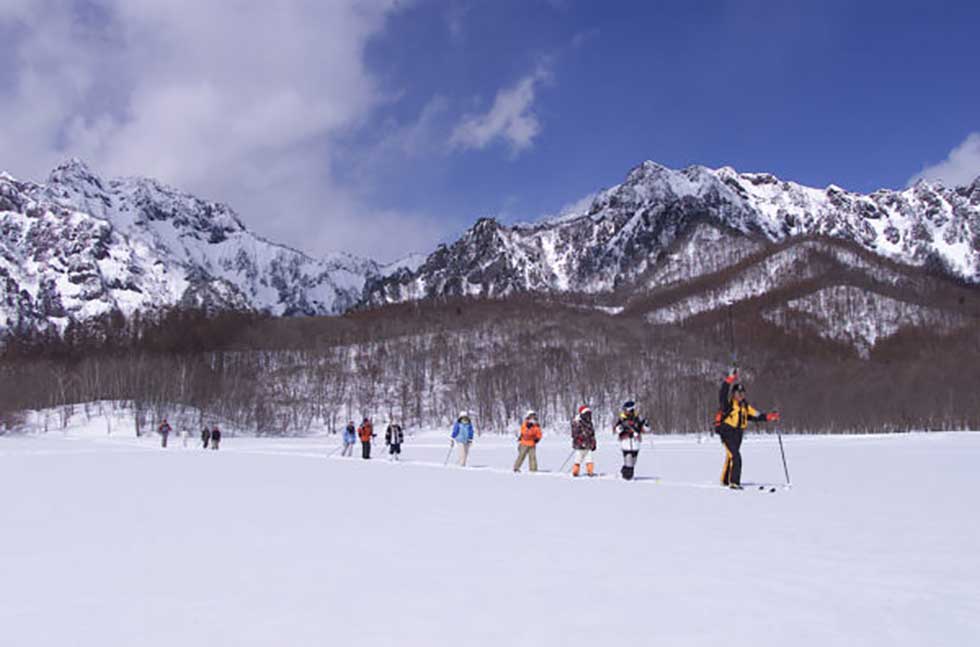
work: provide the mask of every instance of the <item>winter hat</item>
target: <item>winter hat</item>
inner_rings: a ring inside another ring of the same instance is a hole
[[[586,405],[583,405],[578,408],[578,415],[583,415],[587,413],[591,413],[591,409]]]
[[[741,383],[737,383],[733,385],[732,390],[733,393],[745,393],[745,389],[744,387]]]
[[[634,412],[636,408],[635,402],[633,400],[629,400],[624,403],[622,407],[623,411],[628,412]]]
[[[526,415],[524,419],[537,418],[537,413],[533,410],[529,410]]]
[[[470,416],[469,415],[468,411],[464,410],[459,412],[459,418],[467,418]]]

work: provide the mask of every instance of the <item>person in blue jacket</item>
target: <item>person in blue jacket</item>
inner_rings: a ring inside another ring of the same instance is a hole
[[[459,466],[465,466],[468,458],[469,451],[474,435],[474,428],[468,412],[463,410],[459,416],[453,427],[451,438],[452,438],[452,443],[459,446]]]
[[[341,456],[352,456],[353,447],[356,440],[356,428],[353,421],[349,421],[349,422],[343,433],[343,448],[341,452]]]

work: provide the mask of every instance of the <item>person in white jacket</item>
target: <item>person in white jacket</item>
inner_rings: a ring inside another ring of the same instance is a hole
[[[635,401],[629,400],[623,404],[622,410],[613,431],[619,438],[624,459],[624,463],[621,471],[622,479],[629,480],[633,479],[635,467],[642,441],[642,434],[651,432],[646,420],[637,415]]]

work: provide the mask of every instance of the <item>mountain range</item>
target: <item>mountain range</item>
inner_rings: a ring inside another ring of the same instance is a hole
[[[598,193],[585,209],[529,224],[509,225],[482,218],[453,243],[388,266],[342,253],[316,258],[251,233],[229,206],[200,199],[147,178],[102,179],[77,159],[56,168],[45,183],[24,182],[0,173],[0,329],[17,330],[55,327],[116,311],[124,314],[183,305],[212,309],[248,309],[276,315],[335,315],[354,308],[452,296],[499,297],[528,292],[554,293],[608,313],[640,316],[653,325],[685,322],[734,303],[756,302],[759,317],[786,330],[808,330],[855,346],[863,352],[904,325],[953,328],[975,322],[970,314],[937,303],[933,295],[944,286],[968,285],[971,296],[980,280],[980,178],[963,188],[922,181],[904,190],[858,194],[836,187],[810,188],[766,174],[694,166],[678,171],[647,161],[630,171],[623,183]]]
[[[229,206],[200,199],[147,178],[102,179],[76,158],[56,167],[44,184],[21,182],[6,174],[0,174],[0,328],[19,329],[55,326],[63,329],[70,320],[82,320],[116,311],[128,316],[134,312],[185,305],[209,309],[251,309],[277,315],[337,314],[359,303],[365,282],[401,268],[401,264],[385,266],[366,259],[336,252],[318,259],[251,233]]]

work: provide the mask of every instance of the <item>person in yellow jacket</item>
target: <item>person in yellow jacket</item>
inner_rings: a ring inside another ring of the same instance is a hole
[[[530,472],[536,472],[538,468],[536,453],[536,446],[542,437],[542,432],[538,421],[536,412],[529,411],[522,424],[519,436],[519,450],[517,458],[514,465],[514,473],[519,472],[525,458],[529,458]]]
[[[752,407],[746,399],[744,386],[736,382],[738,375],[738,369],[734,369],[722,382],[719,397],[721,407],[716,419],[716,429],[726,450],[726,455],[721,478],[721,485],[736,489],[742,489],[740,481],[742,465],[740,448],[745,430],[749,421],[778,421],[780,417],[778,412],[763,412]]]

